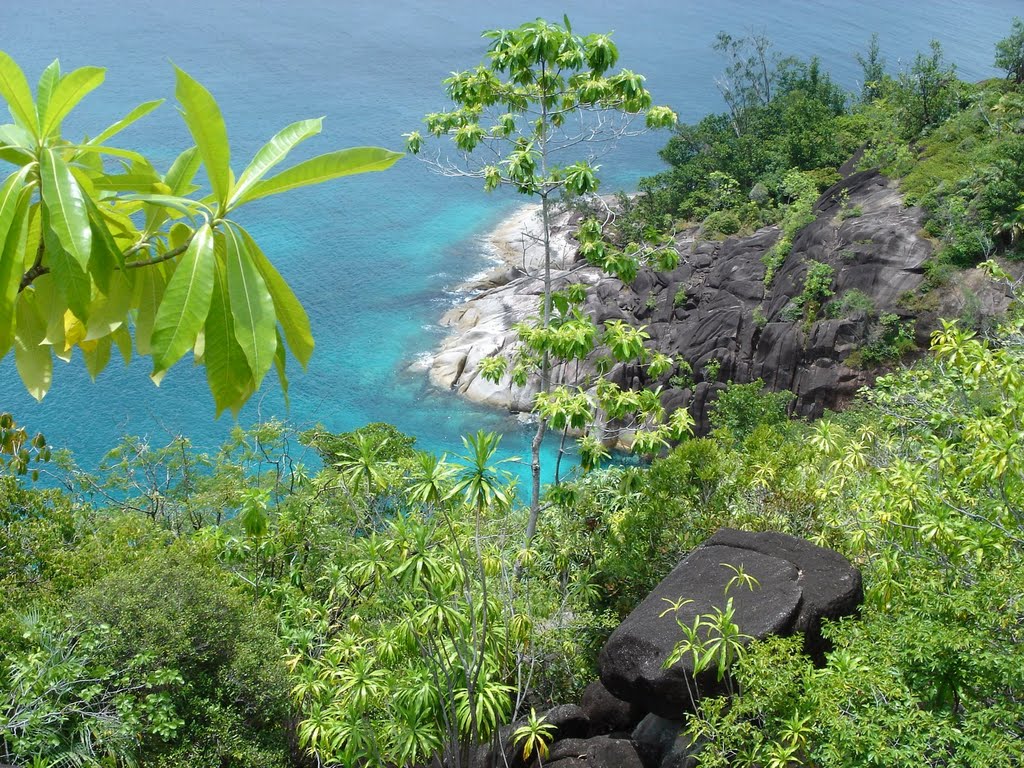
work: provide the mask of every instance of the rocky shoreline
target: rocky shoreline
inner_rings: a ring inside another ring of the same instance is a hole
[[[925,212],[905,205],[896,183],[875,171],[855,172],[849,163],[843,179],[823,193],[814,207],[815,220],[800,231],[771,285],[765,287],[762,257],[781,235],[778,226],[768,226],[747,236],[703,241],[695,228],[678,234],[679,267],[668,273],[643,268],[628,286],[579,259],[573,234],[576,213],[564,212],[554,218],[552,281],[555,289],[578,282],[588,285],[585,309],[599,325],[614,318],[646,329],[651,337],[648,347],[674,358],[676,367],[653,380],[640,365],[618,365],[606,376],[623,388],[660,387],[666,412],[688,406],[702,435],[709,430],[708,405],[728,382],[747,383],[761,378],[769,389],[794,392],[793,415],[812,418],[844,405],[895,361],[866,364],[863,352],[884,343],[884,318],[895,318],[923,351],[940,316],[959,316],[970,301],[980,318],[999,315],[1006,307],[1005,293],[974,269],[958,274],[941,290],[926,291],[925,276],[933,245],[921,232]],[[431,383],[477,402],[515,412],[529,412],[540,382],[534,377],[520,388],[505,380],[495,385],[479,376],[480,360],[510,349],[516,342],[515,324],[539,313],[542,290],[543,251],[539,204],[518,209],[491,233],[490,242],[502,264],[481,279],[460,287],[476,295],[445,313],[440,322],[452,331],[427,364]],[[816,262],[832,269],[831,300],[811,317],[799,309],[809,267]],[[601,347],[581,364],[554,366],[552,382],[585,386],[594,376]]]
[[[478,376],[479,360],[512,347],[516,339],[515,324],[538,312],[543,286],[544,251],[542,237],[541,205],[527,203],[503,221],[490,233],[488,240],[500,264],[482,277],[460,285],[459,290],[476,295],[446,312],[438,322],[452,331],[428,362],[429,380],[438,387],[453,390],[473,401],[518,412],[529,412],[538,387],[534,381],[522,388],[488,382]],[[565,280],[575,260],[576,244],[571,238],[570,213],[560,213],[555,218],[555,230],[552,240],[552,251],[555,257],[552,267],[553,278],[560,282]]]

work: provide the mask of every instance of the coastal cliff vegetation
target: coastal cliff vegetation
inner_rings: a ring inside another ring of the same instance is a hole
[[[1019,261],[1024,254],[1024,25],[1017,19],[994,55],[1006,78],[963,83],[937,44],[898,71],[889,70],[874,39],[862,56],[862,89],[849,95],[815,61],[783,57],[760,35],[717,37],[726,112],[675,129],[662,154],[669,165],[584,244],[628,278],[644,248],[690,226],[710,240],[781,224],[781,236],[764,250],[761,281],[772,283],[818,196],[849,163],[897,178],[906,201],[925,210],[924,231],[935,243],[923,285],[907,302],[927,307],[958,270],[977,267],[1006,298],[1006,312],[982,319],[969,308],[938,323],[919,359],[903,367],[898,322],[876,359],[891,368],[846,409],[812,421],[789,418],[787,392],[765,392],[759,383],[728,385],[709,406],[709,435],[643,443],[640,462],[592,462],[530,500],[499,456],[500,436],[478,431],[441,456],[417,450],[415,439],[383,423],[340,434],[273,421],[242,428],[216,451],[197,451],[184,436],[163,444],[128,436],[95,469],[78,467],[72,450],[55,450],[22,419],[0,415],[0,763],[21,767],[108,766],[280,767],[291,766],[486,766],[495,740],[513,765],[578,765],[550,758],[550,707],[577,700],[598,675],[598,653],[612,631],[683,556],[722,527],[787,533],[837,551],[861,571],[865,598],[859,614],[823,624],[827,650],[813,659],[798,638],[773,637],[750,643],[724,610],[680,634],[679,656],[723,658],[730,696],[704,698],[678,720],[693,749],[688,765],[790,768],[801,766],[1015,766],[1024,750],[1024,327]],[[386,167],[397,155],[372,149],[373,163],[353,166],[347,151],[256,181],[319,121],[297,124],[272,141],[236,181],[231,174],[222,122],[205,90],[179,70],[178,97],[196,143],[166,175],[126,150],[116,174],[98,159],[112,133],[76,145],[59,136],[61,114],[103,78],[100,71],[47,69],[35,99],[12,61],[1,58],[0,89],[16,120],[0,132],[0,158],[16,166],[0,194],[2,329],[22,363],[78,346],[103,362],[120,336],[137,347],[146,328],[158,373],[205,339],[204,359],[218,410],[244,402],[287,344],[301,361],[312,348],[290,291],[248,236],[224,217],[236,203],[331,176]],[[578,47],[568,21],[491,33],[492,53],[591,68],[573,87],[594,87],[614,60],[603,34]],[[482,179],[592,192],[587,168],[521,170],[540,150],[513,141],[508,155]],[[580,296],[550,290],[530,337],[585,320]],[[801,314],[862,298],[832,296],[832,275],[820,264],[804,282]],[[487,101],[495,72],[454,76],[448,90]],[[221,333],[237,360],[228,373],[213,366],[216,297],[223,299]],[[646,349],[640,328],[606,329],[606,343]],[[525,66],[505,96],[535,98],[536,69]],[[547,389],[542,416],[558,429],[573,418]],[[141,305],[131,280],[159,281],[163,300]],[[479,124],[462,116],[427,118],[440,135]],[[594,101],[622,96],[626,107],[639,82],[626,78]],[[194,196],[191,179],[202,162],[214,197]],[[59,299],[55,324],[38,314],[43,289]],[[529,362],[545,371],[550,347],[538,343]],[[246,316],[239,305],[255,296],[267,312]],[[565,48],[525,51],[548,34]],[[839,200],[837,216],[854,219],[863,213]],[[49,382],[39,361],[28,386]],[[623,389],[634,397],[658,400],[660,392]],[[166,325],[181,310],[187,329]],[[460,141],[484,141],[471,127]]]

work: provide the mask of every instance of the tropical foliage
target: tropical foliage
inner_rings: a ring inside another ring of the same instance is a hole
[[[314,350],[308,318],[294,293],[248,232],[231,217],[239,208],[255,200],[335,178],[388,168],[400,154],[368,146],[326,153],[268,177],[296,146],[320,132],[323,119],[301,120],[281,130],[259,150],[237,178],[233,172],[226,127],[218,105],[207,89],[177,67],[175,97],[195,145],[183,151],[163,173],[140,153],[109,143],[122,131],[160,106],[163,100],[145,102],[91,138],[65,138],[61,126],[83,98],[102,84],[106,71],[92,66],[62,74],[58,60],[45,69],[33,94],[20,67],[0,51],[0,92],[15,122],[0,126],[0,160],[15,167],[0,187],[0,358],[13,348],[17,369],[28,392],[41,400],[50,388],[54,357],[68,362],[77,348],[93,378],[106,366],[115,347],[126,361],[134,354],[151,356],[156,384],[189,351],[204,368],[218,414],[227,407],[236,412],[260,386],[272,366],[286,392],[286,348],[305,366]],[[202,167],[210,190],[203,191],[193,182]]]

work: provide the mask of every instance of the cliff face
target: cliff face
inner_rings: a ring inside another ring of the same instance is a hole
[[[612,318],[647,327],[651,348],[689,363],[694,373],[690,382],[678,368],[651,382],[639,366],[618,366],[609,376],[623,387],[662,385],[665,408],[690,407],[701,432],[708,431],[707,405],[728,380],[743,384],[760,378],[773,390],[787,389],[795,393],[794,413],[806,417],[819,417],[825,408],[840,408],[880,372],[853,365],[850,354],[878,339],[882,314],[916,321],[917,346],[924,348],[937,320],[934,314],[914,316],[905,299],[920,287],[932,245],[920,233],[924,212],[905,206],[894,182],[872,170],[851,174],[823,194],[814,209],[815,220],[800,231],[770,287],[765,288],[762,257],[780,237],[779,227],[767,227],[747,237],[717,241],[695,241],[691,230],[676,241],[682,259],[677,269],[663,274],[644,269],[630,286],[568,256],[555,272],[555,288],[579,281],[589,286],[586,308],[598,324]],[[481,402],[526,412],[538,385],[535,380],[520,388],[486,382],[476,375],[479,359],[508,349],[516,342],[512,324],[538,311],[541,281],[514,271],[504,285],[493,287],[446,315],[444,322],[455,329],[430,368],[432,381]],[[838,312],[819,311],[810,319],[793,307],[803,292],[810,261],[828,264],[834,272],[832,300],[842,307],[844,296],[857,297]],[[593,361],[604,352],[600,348],[583,364],[557,367],[554,381],[585,385],[594,374]],[[1001,298],[992,290],[982,298],[983,308],[998,312]],[[952,314],[957,308],[954,302],[944,308]]]

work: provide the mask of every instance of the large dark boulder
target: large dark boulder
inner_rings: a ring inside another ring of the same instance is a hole
[[[579,739],[557,742],[551,746],[549,757],[545,764],[549,768],[645,768],[629,740],[613,739],[606,736],[599,736],[585,740]]]
[[[860,575],[842,556],[785,534],[754,534],[726,529],[689,554],[614,631],[599,656],[601,681],[612,695],[672,721],[694,710],[700,697],[725,693],[728,677],[712,664],[695,675],[692,655],[687,654],[669,669],[664,664],[683,635],[680,624],[691,627],[696,617],[732,608],[732,620],[743,634],[756,639],[803,630],[815,638],[811,645],[820,650],[820,624],[823,617],[833,618],[854,611],[861,598]],[[739,569],[758,581],[753,589],[735,579]]]
[[[584,691],[580,705],[590,722],[592,735],[600,735],[631,730],[647,713],[636,704],[624,701],[612,695],[598,679],[588,685]]]
[[[855,613],[863,599],[862,579],[859,570],[855,568],[841,555],[833,550],[813,545],[802,539],[775,532],[750,533],[724,527],[706,541],[703,546],[727,546],[740,549],[747,549],[788,561],[798,568],[797,582],[802,592],[802,600],[791,631],[805,633],[805,651],[821,662],[828,643],[821,635],[822,619],[835,619]]]

